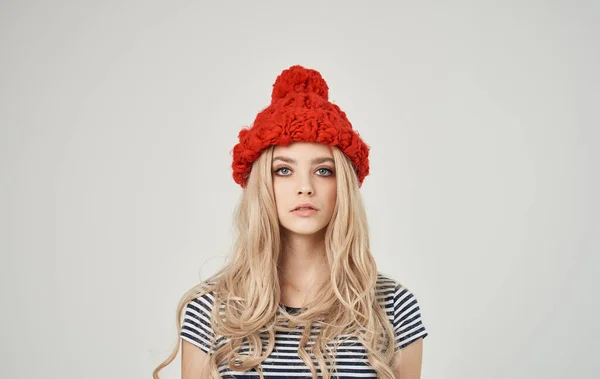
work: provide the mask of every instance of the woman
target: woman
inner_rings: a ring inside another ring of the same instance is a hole
[[[281,73],[274,84],[271,104],[258,114],[251,128],[239,132],[239,142],[233,149],[233,178],[243,189],[243,195],[236,211],[237,238],[230,261],[224,268],[186,293],[178,306],[178,334],[182,341],[182,378],[354,378],[358,377],[420,379],[423,340],[427,335],[415,296],[404,286],[379,271],[370,251],[367,221],[359,189],[369,172],[369,148],[354,130],[341,109],[328,101],[328,86],[317,71],[298,66],[293,66]],[[178,344],[173,352],[154,372],[154,377],[175,358],[179,350]]]

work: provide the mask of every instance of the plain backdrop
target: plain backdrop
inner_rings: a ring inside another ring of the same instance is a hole
[[[320,71],[330,86],[330,99],[342,108],[371,149],[371,171],[362,188],[371,228],[372,250],[380,270],[404,284],[416,294],[430,335],[424,340],[423,379],[597,378],[600,368],[599,291],[599,129],[600,6],[597,1],[354,1],[321,2],[255,1],[62,1],[2,1],[0,7],[0,281],[1,294],[0,337],[2,378],[120,379],[147,378],[177,342],[175,308],[183,292],[221,267],[232,245],[232,212],[242,190],[231,178],[231,152],[241,128],[251,124],[256,114],[269,104],[272,84],[282,70],[297,63]],[[179,358],[163,372],[163,378],[179,378]]]

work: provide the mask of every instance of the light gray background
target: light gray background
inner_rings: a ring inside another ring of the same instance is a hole
[[[0,8],[0,206],[1,348],[2,378],[147,378],[175,344],[175,306],[184,291],[219,267],[231,246],[231,212],[242,190],[231,179],[230,154],[239,130],[269,103],[272,82],[282,70],[296,63],[319,70],[329,83],[331,99],[341,106],[371,148],[372,172],[363,187],[372,232],[372,249],[380,268],[410,288],[418,297],[430,335],[424,342],[423,379],[598,378],[599,346],[598,172],[599,2],[589,1],[491,1],[347,2],[85,1],[2,1]],[[179,378],[178,359],[163,373],[163,378]]]

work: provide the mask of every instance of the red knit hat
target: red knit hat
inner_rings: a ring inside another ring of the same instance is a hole
[[[284,70],[277,78],[273,86],[271,104],[259,113],[251,127],[242,129],[239,133],[239,142],[233,149],[233,177],[236,183],[246,187],[253,161],[259,157],[263,150],[272,145],[287,145],[294,142],[315,142],[337,147],[347,155],[352,162],[361,186],[364,179],[369,173],[369,148],[353,129],[344,112],[335,104],[328,101],[328,86],[318,71],[297,65]]]

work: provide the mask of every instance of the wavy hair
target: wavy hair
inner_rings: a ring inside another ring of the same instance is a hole
[[[340,343],[353,336],[364,345],[369,362],[379,378],[393,379],[392,363],[394,356],[394,333],[391,322],[376,297],[377,265],[370,251],[367,219],[355,172],[351,162],[338,148],[332,147],[336,170],[337,190],[337,201],[325,234],[326,258],[331,274],[299,313],[289,313],[280,307],[281,294],[277,265],[283,249],[272,183],[272,159],[274,147],[270,146],[253,164],[249,180],[235,211],[236,240],[228,262],[220,271],[192,288],[183,295],[177,307],[177,337],[179,342],[182,326],[182,314],[187,304],[196,298],[214,290],[214,299],[211,322],[216,338],[225,337],[225,343],[215,350],[213,339],[208,362],[211,378],[219,378],[218,367],[226,363],[234,371],[246,371],[253,368],[264,378],[261,365],[274,348],[276,330],[291,330],[291,325],[303,325],[304,329],[299,345],[299,356],[311,370],[313,379],[319,377],[314,361],[318,363],[321,378],[328,379],[336,372],[335,352]],[[174,361],[181,344],[177,343],[170,356],[153,371],[153,379],[159,379],[158,372]],[[313,327],[321,328],[314,343],[308,344]],[[243,355],[239,351],[241,347],[250,348]]]

